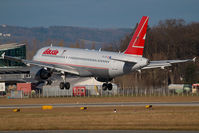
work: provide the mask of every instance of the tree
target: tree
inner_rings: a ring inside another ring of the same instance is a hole
[[[82,40],[80,42],[80,47],[84,49],[85,47],[85,42],[86,41]]]
[[[91,49],[95,49],[95,46],[96,44],[93,40]]]
[[[194,23],[186,24],[184,20],[180,19],[167,19],[169,20],[160,21],[158,25],[153,27],[148,27],[147,32],[144,51],[143,56],[151,60],[157,60],[178,59],[183,59],[192,58],[199,55],[199,23]],[[164,70],[158,69],[148,70],[142,71],[141,76],[142,80],[137,79],[136,72],[129,74],[133,76],[130,79],[129,75],[124,75],[120,77],[116,78],[117,83],[121,84],[123,86],[128,86],[133,83],[132,87],[133,86],[137,86],[138,88],[143,87],[153,86],[153,88],[164,86],[168,83],[168,78],[170,83],[187,83],[191,84],[199,81],[199,76],[196,75],[199,71],[199,64],[187,63],[189,64],[183,63],[185,64],[175,64],[171,67]],[[125,38],[120,41],[120,51],[124,51],[128,45],[134,32],[129,35],[125,36]],[[110,46],[105,49],[110,49]],[[172,70],[166,70],[170,68]]]
[[[76,41],[75,46],[75,48],[80,48],[80,46],[79,41]]]
[[[190,64],[186,66],[185,71],[185,75],[184,79],[185,77],[185,82],[189,84],[197,83],[199,80],[198,79],[197,70],[197,66],[195,64],[191,63]]]
[[[61,40],[58,44],[58,46],[63,47],[64,45],[64,40]]]

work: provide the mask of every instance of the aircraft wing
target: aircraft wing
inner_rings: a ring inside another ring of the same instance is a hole
[[[178,63],[191,62],[191,61],[195,62],[196,58],[196,57],[192,59],[180,60],[166,60],[154,61],[150,61],[150,63],[146,66],[141,69],[147,69],[158,68],[162,68],[172,66],[172,64]]]
[[[45,63],[37,61],[33,61],[17,58],[19,57],[6,56],[4,52],[1,56],[2,59],[6,59],[15,61],[24,63],[25,64],[29,66],[29,65],[33,65],[42,67],[49,68],[53,70],[55,70],[65,72],[72,74],[78,75],[80,74],[78,70],[72,67],[68,66],[64,66],[64,67],[57,65]]]

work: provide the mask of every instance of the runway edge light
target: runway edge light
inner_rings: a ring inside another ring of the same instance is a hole
[[[85,107],[80,107],[80,110],[87,110],[89,108]]]
[[[47,105],[46,107],[46,105],[41,107],[43,108],[41,109],[46,110],[52,110],[53,108],[53,106],[51,106]]]
[[[13,109],[13,112],[20,112],[20,111],[19,107],[18,109]]]
[[[146,105],[145,108],[148,109],[152,109],[152,105]]]

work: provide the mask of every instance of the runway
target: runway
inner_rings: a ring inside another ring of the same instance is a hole
[[[104,107],[121,106],[143,106],[147,105],[160,106],[199,106],[199,102],[112,102],[108,103],[68,103],[52,104],[22,104],[16,105],[18,104],[8,105],[0,105],[0,109],[13,108],[39,108],[44,105],[50,105],[54,107],[80,107],[84,106],[89,107]]]

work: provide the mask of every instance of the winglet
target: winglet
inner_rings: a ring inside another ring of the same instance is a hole
[[[4,59],[5,55],[5,52],[1,54],[1,58]]]

